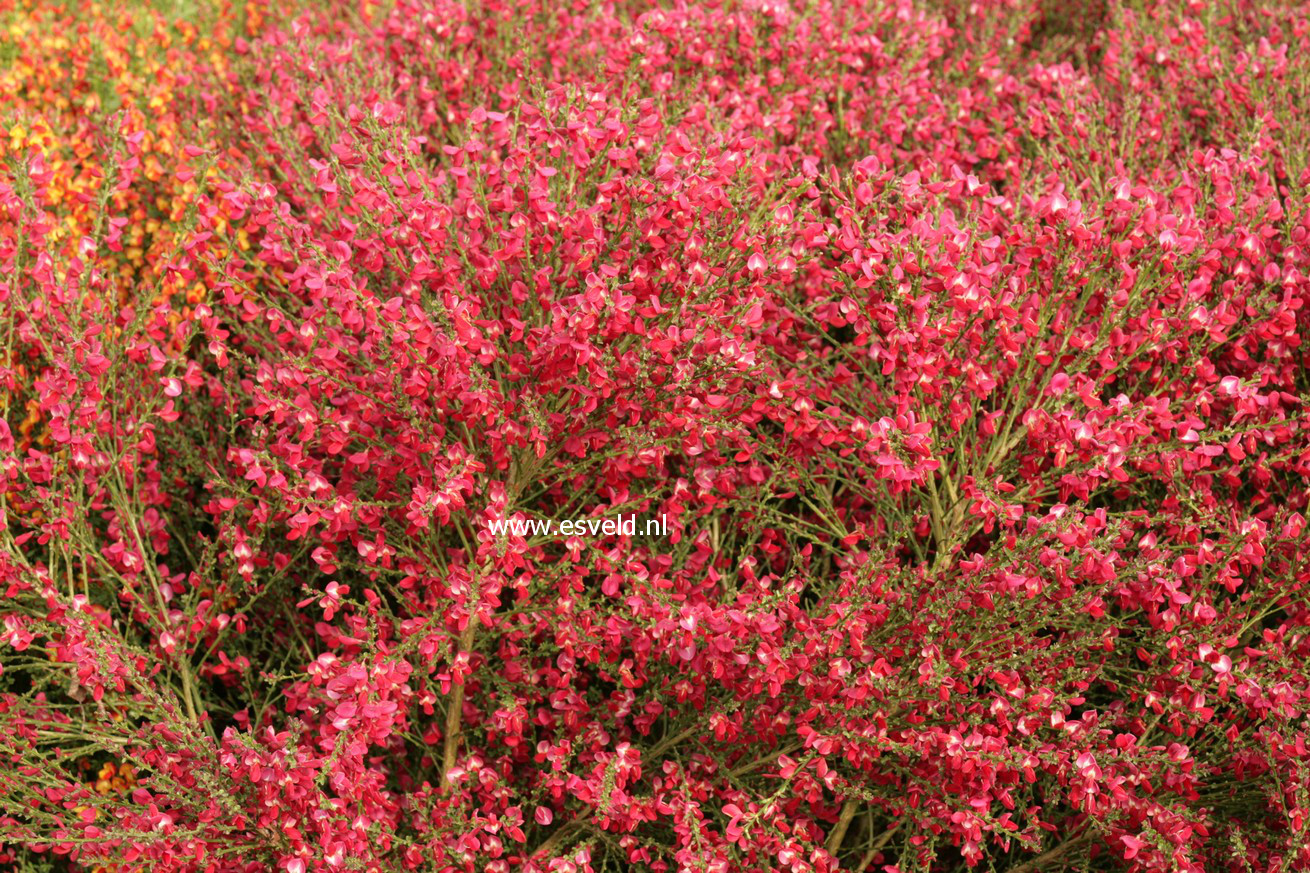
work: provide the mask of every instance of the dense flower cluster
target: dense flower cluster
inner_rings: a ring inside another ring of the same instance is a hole
[[[1181,871],[1310,871],[1310,379],[1302,337],[1310,328],[1310,6],[1296,3],[1080,0],[701,0],[556,3],[528,0],[78,4],[7,0],[0,16],[0,864],[28,871],[620,871]],[[669,536],[524,537],[490,521],[663,516]]]

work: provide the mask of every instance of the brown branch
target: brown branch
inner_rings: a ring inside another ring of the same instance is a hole
[[[826,843],[826,851],[835,857],[842,844],[859,804],[859,797],[849,797],[843,806],[838,820]]]
[[[463,704],[465,695],[465,680],[462,679],[454,684],[446,710],[444,728],[442,773],[439,790],[444,793],[451,789],[449,775],[454,766],[462,733],[461,725]],[[462,652],[471,652],[477,626],[477,614],[471,614],[466,628],[460,636],[455,656]]]
[[[1016,867],[1010,868],[1006,873],[1037,873],[1042,870],[1044,865],[1056,860],[1066,852],[1091,840],[1091,835],[1085,833],[1079,836],[1070,838],[1039,856],[1028,861]]]
[[[570,821],[561,823],[559,827],[528,856],[532,860],[551,860],[553,852],[557,850],[567,837],[576,831],[588,826],[595,810],[588,810],[578,818]]]

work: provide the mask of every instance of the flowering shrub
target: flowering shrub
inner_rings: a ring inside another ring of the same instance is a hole
[[[14,870],[193,871],[1032,871],[1289,871],[1310,869],[1307,349],[1310,243],[1308,6],[1249,2],[808,2],[552,3],[432,0],[361,4],[59,5],[4,3],[0,201],[0,520],[0,859]],[[669,535],[554,536],[501,521],[623,517],[665,518]]]

